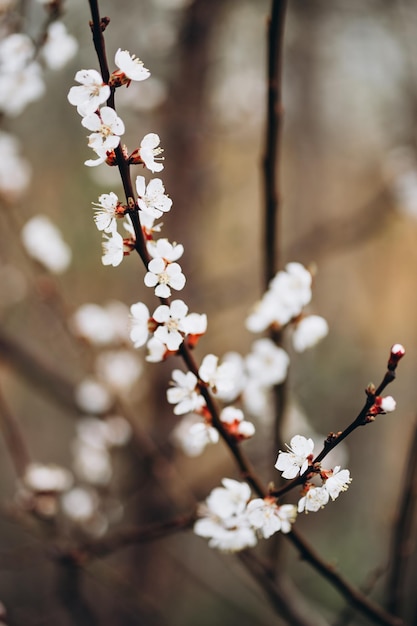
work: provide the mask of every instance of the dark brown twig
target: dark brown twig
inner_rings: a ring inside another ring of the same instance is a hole
[[[15,416],[10,410],[0,388],[0,426],[6,445],[8,451],[14,466],[17,476],[20,478],[24,477],[25,471],[31,460],[28,447],[19,423]]]

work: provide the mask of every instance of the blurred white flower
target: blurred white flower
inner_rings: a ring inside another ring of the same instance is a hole
[[[96,485],[107,485],[110,481],[113,473],[110,455],[107,448],[100,448],[96,446],[88,445],[84,442],[80,440],[75,440],[72,445],[72,450],[74,459],[73,464],[74,470],[79,477],[88,483]]]
[[[75,399],[80,409],[86,413],[95,414],[101,414],[109,410],[112,404],[113,400],[108,389],[97,381],[91,378],[87,378],[77,385],[75,392]]]
[[[71,519],[78,522],[82,522],[91,519],[94,515],[98,506],[98,499],[96,494],[90,490],[80,487],[75,487],[65,494],[61,498],[63,512]]]
[[[61,492],[65,491],[71,487],[73,482],[73,478],[70,471],[60,466],[53,464],[30,463],[26,468],[23,480],[26,487],[35,492]]]
[[[71,250],[67,244],[63,241],[61,234],[57,227],[51,222],[49,218],[43,215],[38,215],[31,218],[23,227],[21,234],[23,244],[28,254],[43,265],[50,271],[57,274],[64,272],[70,264],[72,255]]]
[[[16,138],[9,134],[4,132],[0,132],[0,152],[2,156],[0,163],[0,195],[7,201],[15,201],[19,198],[29,185],[31,174],[31,168],[28,162],[19,155],[19,144]]]
[[[253,342],[251,352],[245,357],[245,363],[248,375],[252,381],[256,381],[259,385],[269,387],[283,382],[286,378],[290,360],[288,354],[281,348],[275,345],[271,339],[267,338],[263,338]]]
[[[64,23],[60,21],[53,21],[48,27],[46,39],[42,47],[42,55],[48,67],[53,70],[58,70],[65,66],[75,55],[78,49],[78,43],[74,36],[69,34]]]
[[[129,392],[142,374],[143,368],[141,362],[136,354],[126,349],[122,350],[115,350],[102,352],[97,356],[95,366],[97,375],[109,388],[115,392],[120,393]]]
[[[302,352],[307,349],[313,347],[325,337],[327,336],[329,329],[327,322],[323,317],[316,315],[308,315],[310,316],[303,317],[296,325],[292,335],[292,340],[294,348],[297,352]]]
[[[177,425],[172,432],[172,439],[174,443],[178,447],[189,457],[196,457],[202,454],[207,445],[216,444],[219,440],[219,435],[218,431],[206,423],[196,414],[190,413],[183,418]]]
[[[101,346],[110,345],[120,341],[126,341],[128,337],[128,321],[129,319],[127,306],[123,302],[113,301],[104,306],[100,306],[92,303],[87,303],[79,307],[72,316],[70,323],[71,330],[77,335],[87,340],[95,345]]]

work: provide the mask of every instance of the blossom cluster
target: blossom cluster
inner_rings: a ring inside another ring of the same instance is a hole
[[[221,487],[217,487],[212,491],[199,511],[200,517],[194,525],[194,532],[199,536],[209,539],[209,546],[227,552],[234,552],[255,546],[259,537],[268,538],[278,531],[285,533],[289,532],[297,514],[296,508],[292,505],[278,505],[275,498],[268,497],[251,499],[251,491],[249,485],[229,478],[223,478]]]
[[[301,263],[293,262],[287,264],[285,270],[280,270],[270,282],[268,289],[246,320],[247,329],[255,333],[264,331],[270,328],[280,329],[290,324],[292,325],[292,340],[294,349],[298,352],[302,352],[308,348],[312,347],[328,334],[328,326],[325,319],[316,315],[303,316],[303,308],[310,303],[312,296],[312,275]]]
[[[287,452],[280,452],[275,465],[276,469],[282,472],[282,478],[293,479],[300,475],[306,474],[306,479],[303,484],[302,495],[298,502],[298,512],[316,512],[328,503],[329,499],[335,500],[341,492],[347,489],[351,481],[349,470],[337,466],[333,469],[324,469],[316,463],[313,467],[313,455],[314,443],[312,439],[299,435],[295,435],[287,447]],[[317,476],[321,479],[321,485],[317,485],[310,480]]]

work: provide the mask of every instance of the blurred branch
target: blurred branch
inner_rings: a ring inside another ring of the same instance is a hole
[[[237,556],[261,587],[280,616],[287,621],[290,626],[319,626],[327,623],[311,612],[311,608],[303,605],[299,593],[296,593],[287,586],[282,584],[281,577],[274,580],[273,572],[252,552],[248,551],[243,551]]]
[[[2,391],[0,390],[0,425],[6,445],[8,451],[13,463],[17,475],[20,479],[24,476],[26,468],[30,462],[30,456],[27,444],[19,423],[15,416],[10,410],[5,401]]]
[[[75,386],[64,376],[57,371],[56,365],[52,365],[43,360],[40,355],[36,355],[21,345],[18,341],[6,336],[0,328],[0,359],[11,366],[31,384],[38,390],[40,390],[51,399],[74,412],[80,413],[75,401]]]
[[[413,439],[410,446],[404,475],[402,492],[393,530],[389,563],[389,571],[386,589],[388,611],[401,615],[402,604],[405,592],[405,582],[406,570],[409,559],[415,548],[415,543],[412,524],[415,516],[417,492],[417,422],[414,427]]]
[[[96,616],[83,596],[81,588],[81,578],[82,570],[75,566],[70,562],[63,563],[62,560],[57,585],[58,595],[64,607],[75,626],[98,626],[99,622]]]
[[[384,626],[399,626],[403,625],[402,619],[389,614],[378,605],[370,600],[359,590],[353,586],[336,571],[335,567],[324,561],[302,537],[297,530],[292,529],[286,536],[293,544],[297,549],[302,559],[309,563],[319,573],[338,590],[351,606],[357,609],[375,623]]]
[[[366,581],[360,588],[361,592],[368,597],[372,591],[379,580],[386,570],[386,567],[380,566],[370,573]],[[347,605],[343,611],[341,612],[339,617],[333,626],[348,626],[354,617],[354,611],[350,605]]]
[[[264,184],[264,264],[264,287],[267,288],[270,281],[275,275],[279,261],[279,253],[280,239],[278,229],[281,205],[280,174],[280,156],[283,112],[282,97],[282,76],[284,29],[287,0],[272,0],[272,5],[268,28],[268,57],[267,80],[267,117],[265,143],[263,162]]]
[[[196,519],[196,515],[194,511],[193,513],[185,516],[181,516],[165,522],[152,524],[144,527],[137,527],[122,529],[109,534],[102,538],[96,539],[83,543],[75,549],[58,551],[57,560],[64,563],[68,562],[78,565],[83,565],[87,561],[93,558],[103,557],[113,553],[116,551],[131,545],[153,541],[167,536],[174,533],[189,529],[194,523]]]

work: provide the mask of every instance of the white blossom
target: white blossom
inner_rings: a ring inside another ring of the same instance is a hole
[[[341,470],[340,466],[336,466],[332,471],[331,475],[326,479],[324,483],[324,487],[328,493],[332,500],[335,500],[341,492],[347,490],[351,481],[350,474],[349,470],[345,469]]]
[[[223,486],[214,489],[206,500],[206,509],[203,517],[194,524],[194,532],[198,535],[210,539],[208,546],[232,552],[256,545],[257,541],[254,529],[250,527],[249,521],[246,515],[246,506],[250,496],[250,489],[248,484],[225,478],[222,482]]]
[[[255,428],[252,423],[244,419],[243,411],[233,406],[229,406],[222,409],[220,413],[220,420],[225,426],[230,435],[231,435],[238,439],[247,439],[251,437],[255,434]]]
[[[150,76],[150,72],[144,66],[143,62],[138,58],[131,54],[126,50],[122,50],[119,48],[115,55],[115,63],[120,70],[128,79],[128,84],[131,80],[138,81],[142,81],[146,79]]]
[[[295,435],[291,440],[290,445],[287,444],[288,452],[279,452],[275,468],[282,472],[282,478],[292,479],[296,477],[299,473],[303,474],[307,470],[314,447],[314,443],[312,439],[307,439],[300,435]]]
[[[137,176],[136,181],[136,188],[138,196],[138,206],[144,213],[148,213],[155,218],[161,217],[163,213],[168,212],[172,206],[172,201],[165,193],[165,189],[162,180],[158,178],[152,179],[146,187],[145,178],[142,176]]]
[[[151,260],[148,265],[148,271],[145,275],[144,280],[145,285],[149,287],[155,287],[154,293],[157,297],[166,298],[170,297],[172,288],[176,290],[182,290],[187,280],[182,272],[181,267],[178,263],[166,263],[164,259],[158,257]]]
[[[31,218],[23,227],[21,234],[23,244],[28,254],[33,258],[44,266],[50,271],[56,274],[64,272],[68,267],[71,261],[72,254],[70,248],[63,240],[60,232],[47,216],[42,215],[38,215]]]
[[[208,445],[216,444],[219,440],[219,435],[218,431],[208,424],[195,414],[191,413],[185,416],[174,429],[172,433],[173,442],[189,457],[195,457],[201,455]]]
[[[89,166],[95,166],[104,162],[107,157],[107,153],[115,149],[120,144],[120,136],[124,134],[125,130],[124,123],[117,115],[113,108],[105,106],[100,109],[98,113],[93,113],[82,118],[82,125],[89,130],[93,131],[88,138],[88,144],[98,156],[98,159],[92,160],[88,160],[84,163]]]
[[[95,212],[94,216],[94,220],[99,231],[111,232],[115,230],[117,213],[117,208],[120,204],[117,196],[115,193],[111,192],[108,194],[101,194],[98,199],[98,203],[93,203]]]
[[[327,504],[329,500],[329,493],[324,486],[319,487],[310,487],[305,495],[301,497],[298,503],[298,512],[300,513],[304,511],[306,512],[316,512]]]
[[[98,109],[100,105],[105,103],[108,99],[110,95],[110,87],[104,83],[101,74],[93,69],[88,70],[81,70],[76,73],[75,79],[81,85],[71,87],[68,96],[68,100],[72,105],[77,106],[77,110],[80,115],[84,117],[92,114]]]
[[[90,490],[83,487],[75,487],[62,496],[62,508],[64,513],[71,519],[78,522],[82,522],[91,519],[95,514],[98,504],[98,499],[95,493]]]
[[[250,524],[265,538],[268,538],[276,532],[280,531],[287,534],[291,529],[291,525],[295,520],[297,513],[297,508],[293,505],[277,505],[274,499],[268,498],[263,499],[259,498],[249,501],[247,508],[247,513]]]
[[[180,244],[175,243],[171,243],[165,238],[161,238],[155,241],[153,240],[147,242],[147,248],[150,255],[154,258],[162,258],[169,262],[174,262],[178,260],[182,255],[184,251],[184,247]]]
[[[253,311],[248,317],[246,321],[246,327],[253,332],[261,332],[273,325],[283,326],[299,315],[305,305],[309,303],[311,299],[311,289],[312,277],[309,271],[304,268],[300,263],[288,263],[284,271],[279,271],[276,276],[272,279],[266,292],[260,302],[258,302]]]
[[[72,446],[72,450],[74,458],[74,469],[79,477],[89,483],[96,485],[106,485],[110,482],[113,472],[111,460],[109,452],[105,447],[101,448],[89,445],[80,440],[75,440]]]
[[[214,393],[220,394],[225,393],[227,394],[234,386],[234,380],[235,366],[230,362],[226,361],[220,364],[218,357],[212,354],[209,354],[204,357],[199,370],[199,375],[202,380],[207,383]]]
[[[39,64],[35,60],[21,69],[11,72],[2,72],[0,68],[0,110],[6,115],[13,117],[20,115],[29,104],[41,98],[45,91],[45,86],[42,75],[42,70]]]
[[[162,163],[156,161],[164,158],[159,156],[163,151],[163,149],[159,147],[160,139],[158,135],[154,133],[149,133],[142,139],[139,150],[140,158],[148,169],[152,172],[158,172],[162,171],[164,167]]]
[[[123,259],[125,251],[123,237],[114,229],[108,234],[103,233],[102,250],[103,252],[101,261],[104,266],[110,265],[114,267],[119,266]]]
[[[323,317],[315,315],[310,315],[301,319],[297,324],[292,335],[292,340],[294,348],[297,352],[302,352],[309,348],[313,347],[327,335],[329,330],[327,322]]]
[[[167,353],[167,349],[164,343],[159,340],[155,337],[151,337],[147,343],[148,353],[146,357],[146,361],[155,363],[163,361]]]
[[[161,305],[154,311],[153,318],[157,321],[159,325],[154,332],[154,336],[166,346],[169,351],[177,351],[183,341],[184,332],[183,321],[187,314],[188,308],[182,300],[175,300],[169,305]]]
[[[393,412],[396,408],[396,403],[395,399],[391,396],[386,396],[381,398],[380,407],[382,411],[387,413],[389,412]]]
[[[172,373],[173,386],[167,389],[167,399],[170,404],[174,404],[176,405],[173,410],[174,414],[181,415],[192,412],[197,412],[205,406],[205,400],[198,390],[197,383],[198,381],[196,376],[191,372],[184,373],[181,370],[175,369]]]

